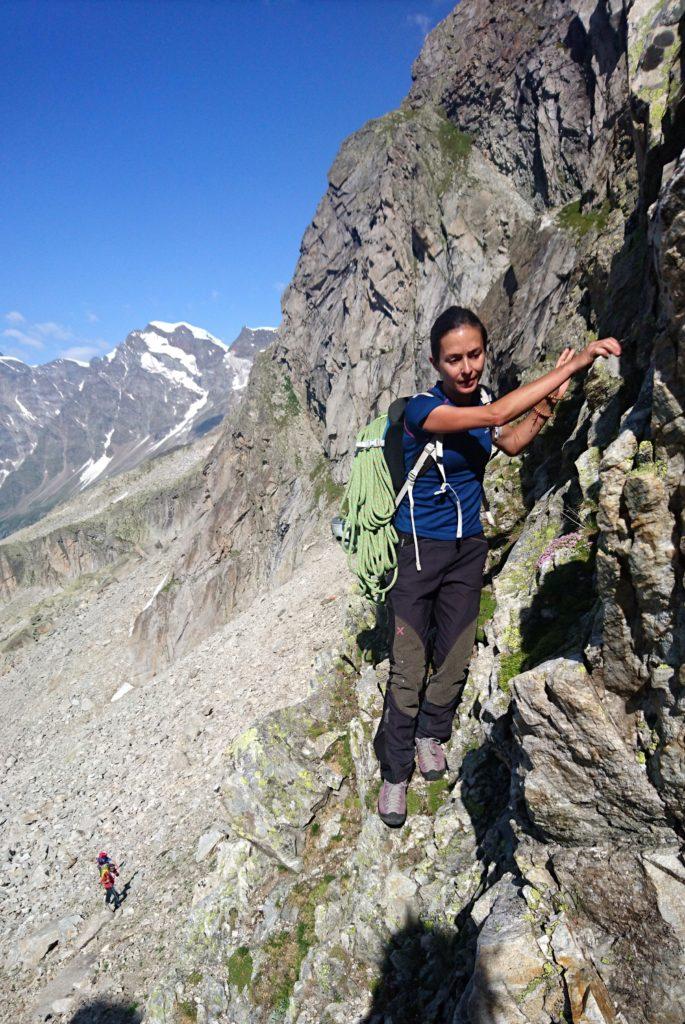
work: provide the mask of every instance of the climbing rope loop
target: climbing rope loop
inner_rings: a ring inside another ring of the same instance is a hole
[[[347,552],[350,566],[358,578],[362,594],[377,602],[383,602],[387,593],[395,583],[397,576],[397,547],[398,537],[392,522],[396,498],[389,469],[383,453],[383,444],[387,423],[387,416],[379,416],[360,431],[350,477],[342,502],[342,515],[346,519],[342,545]]]

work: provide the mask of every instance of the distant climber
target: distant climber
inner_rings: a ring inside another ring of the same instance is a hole
[[[429,442],[435,442],[428,470],[418,475],[396,509],[393,522],[399,538],[396,581],[389,593],[391,636],[390,671],[383,712],[374,743],[383,781],[378,800],[378,813],[387,826],[400,827],[406,819],[406,795],[416,756],[421,774],[428,780],[441,778],[448,768],[442,746],[450,737],[454,715],[463,687],[475,637],[483,573],[488,547],[480,522],[484,473],[493,445],[511,457],[527,447],[553,413],[556,403],[563,397],[571,377],[590,366],[596,358],[621,355],[620,345],[613,337],[592,342],[579,353],[564,348],[553,370],[494,401],[479,385],[486,361],[487,330],[472,311],[454,305],[443,312],[431,327],[431,363],[441,378],[429,392],[412,397],[405,407],[403,440],[404,464],[408,475]],[[433,631],[430,675],[428,640]]]
[[[101,851],[98,856],[97,861],[99,872],[99,881],[105,890],[105,904],[110,905],[113,912],[120,908],[121,898],[115,887],[115,882],[116,878],[119,874],[119,868],[111,859],[105,851]]]

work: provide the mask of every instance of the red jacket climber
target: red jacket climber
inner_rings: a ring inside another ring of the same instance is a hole
[[[105,851],[101,851],[98,856],[97,860],[99,871],[99,881],[105,890],[105,901],[106,905],[112,904],[113,913],[120,907],[121,898],[115,887],[115,880],[119,873],[118,866],[113,862]]]

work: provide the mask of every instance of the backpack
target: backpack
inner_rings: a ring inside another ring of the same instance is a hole
[[[405,467],[403,441],[405,410],[412,396],[394,399],[386,415],[379,416],[361,430],[357,437],[351,473],[342,501],[341,512],[344,522],[341,540],[351,567],[359,579],[361,594],[381,604],[397,579],[397,550],[398,536],[392,521],[396,510],[408,495],[417,570],[421,571],[419,547],[414,522],[413,488],[417,479],[432,468],[436,468],[442,482],[436,495],[450,490],[455,499],[457,514],[457,537],[461,536],[461,505],[458,496],[446,479],[443,461],[443,434],[434,434],[419,454],[408,474]],[[489,404],[493,398],[485,387],[480,388],[481,405]],[[486,519],[493,523],[487,503],[483,495]],[[419,393],[428,396],[431,392]]]

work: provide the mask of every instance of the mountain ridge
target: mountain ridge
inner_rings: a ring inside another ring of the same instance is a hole
[[[271,342],[274,332],[251,331],[252,346],[235,351],[205,330],[182,322],[151,321],[144,329],[131,331],[123,343],[106,355],[85,363],[60,358],[35,367],[10,357],[0,357],[0,442],[4,456],[0,464],[0,531],[4,536],[103,476],[129,469],[146,459],[216,428],[246,385],[254,354]]]

